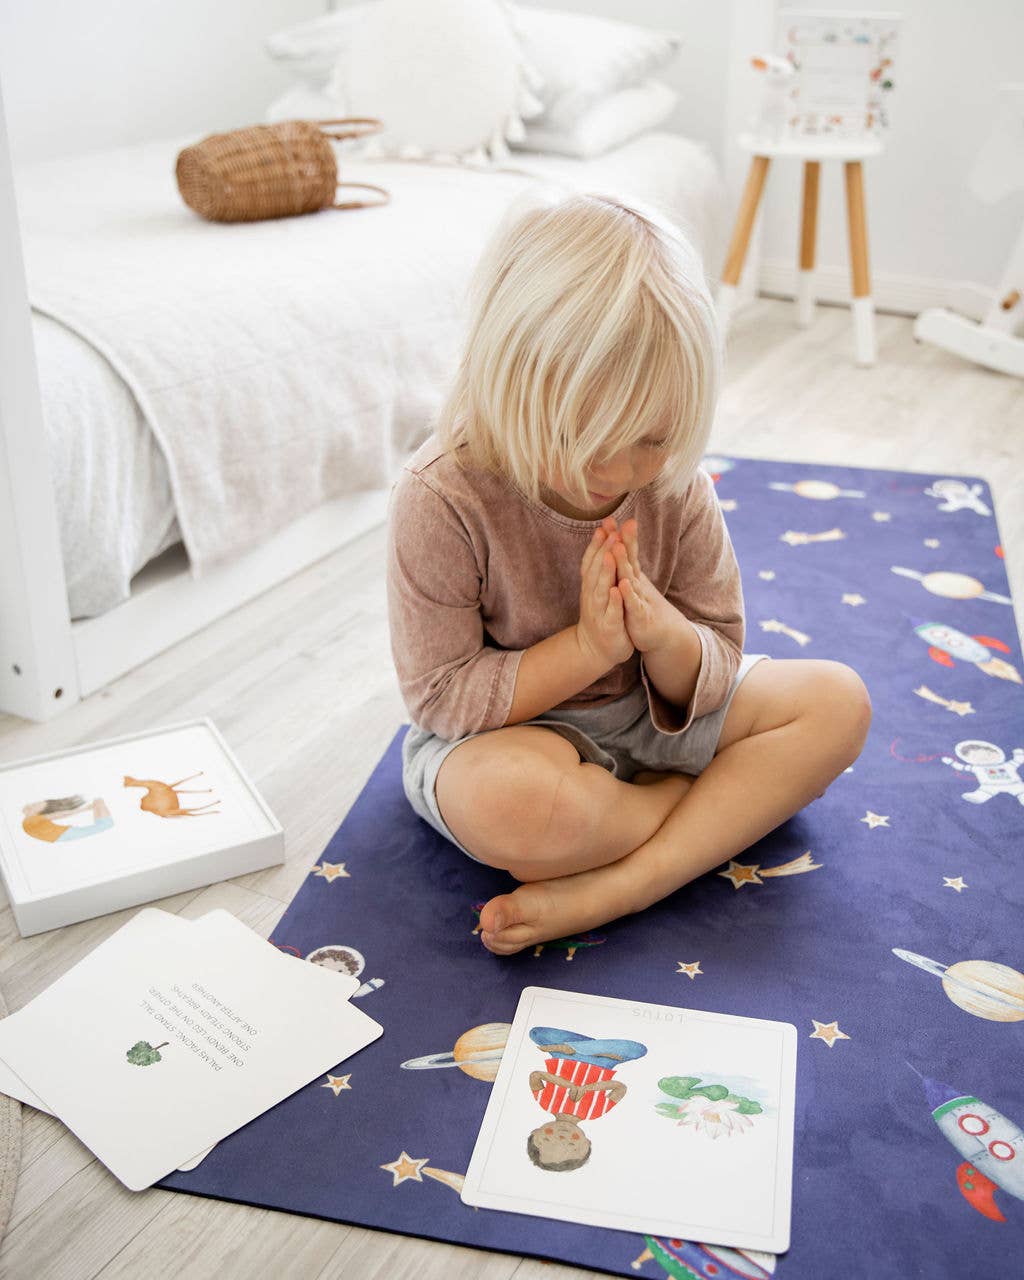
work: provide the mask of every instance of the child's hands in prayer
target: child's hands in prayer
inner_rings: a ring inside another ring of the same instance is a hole
[[[637,520],[629,519],[619,528],[614,518],[609,516],[602,522],[615,563],[617,584],[623,603],[626,630],[634,647],[642,653],[652,653],[669,644],[678,631],[682,615],[654,586],[640,568]]]
[[[580,617],[577,626],[577,635],[580,646],[588,655],[599,657],[610,668],[632,657],[634,646],[626,630],[623,595],[616,583],[616,559],[607,548],[615,536],[602,526],[596,530],[582,558],[581,567]]]

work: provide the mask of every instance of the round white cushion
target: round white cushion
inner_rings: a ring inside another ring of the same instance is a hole
[[[543,106],[529,91],[536,74],[525,64],[513,24],[514,17],[504,0],[380,0],[364,10],[334,71],[335,96],[346,101],[350,114],[381,118],[385,131],[375,139],[379,151],[411,157],[442,155],[476,160],[503,159],[509,154],[504,142],[522,138],[524,115],[537,114]]]

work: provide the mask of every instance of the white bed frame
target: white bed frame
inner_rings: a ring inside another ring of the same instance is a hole
[[[0,464],[0,710],[41,722],[385,520],[388,490],[374,490],[336,499],[305,515],[263,545],[197,580],[191,577],[184,556],[166,552],[134,579],[131,599],[98,617],[71,622],[41,405],[5,116],[0,94]]]
[[[199,579],[192,579],[182,555],[164,554],[134,579],[131,599],[96,618],[70,621],[58,525],[41,404],[5,114],[0,91],[0,710],[39,722],[46,719],[384,521],[388,490],[376,490],[335,500],[306,515],[260,547]],[[757,87],[746,61],[750,52],[771,47],[775,5],[765,0],[734,0],[727,84],[725,175],[731,208],[735,206],[745,175],[744,155],[728,143],[744,124]],[[755,297],[760,255],[755,237],[740,288],[741,300]]]

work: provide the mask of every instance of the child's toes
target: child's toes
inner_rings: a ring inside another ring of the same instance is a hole
[[[486,948],[494,954],[503,955],[511,955],[530,945],[533,940],[527,926],[521,925],[515,925],[496,934],[481,930],[481,940]]]
[[[495,934],[509,926],[522,922],[513,894],[506,894],[497,896],[488,901],[480,911],[480,924],[481,932]]]
[[[480,918],[481,938],[487,948],[498,954],[511,954],[541,940],[540,929],[548,899],[545,886],[539,883],[530,883],[521,886],[511,894],[501,895],[492,899],[482,908]]]

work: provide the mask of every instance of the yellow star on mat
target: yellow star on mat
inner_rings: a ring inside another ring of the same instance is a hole
[[[770,581],[774,580],[776,576],[775,571],[771,570],[760,570],[758,576],[765,581]]]
[[[758,865],[741,864],[731,860],[727,869],[718,873],[721,876],[730,880],[734,888],[738,889],[743,883],[751,883],[758,884],[762,883],[757,873]]]
[[[883,816],[875,814],[868,810],[866,814],[860,821],[867,824],[871,829],[882,826],[888,827],[888,816]]]
[[[389,1172],[394,1176],[393,1187],[395,1187],[405,1180],[423,1181],[420,1170],[429,1162],[429,1158],[420,1159],[412,1158],[403,1150],[400,1156],[390,1163],[379,1166],[382,1170]]]
[[[933,549],[937,548],[941,545],[940,540],[933,538],[929,538],[924,540],[923,546]]]
[[[974,714],[974,709],[969,701],[961,701],[951,700],[948,704],[948,709],[953,712],[961,716],[969,714]]]
[[[339,1096],[340,1092],[346,1090],[352,1090],[349,1081],[352,1075],[348,1074],[340,1077],[335,1077],[328,1074],[326,1082],[321,1087],[333,1089],[335,1097]]]
[[[738,505],[737,501],[734,499],[726,499],[719,502],[720,507],[723,512],[732,512],[736,510]]]
[[[961,876],[953,878],[947,877],[943,877],[944,883],[944,887],[948,887],[958,892],[958,893],[969,886],[964,882]]]
[[[866,598],[857,593],[844,593],[842,596],[842,603],[853,606],[858,606],[866,603]]]
[[[692,963],[677,962],[679,967],[677,972],[688,976],[692,981],[699,974],[704,973],[700,967],[700,962],[690,962]]]
[[[332,882],[339,877],[350,878],[350,875],[345,868],[345,863],[340,863],[334,864],[325,861],[315,866],[312,870],[312,874],[323,878],[329,882]]]
[[[887,522],[891,520],[891,514],[887,512],[877,511],[872,513],[872,519],[877,522]]]
[[[839,1030],[837,1020],[826,1025],[812,1018],[815,1029],[808,1038],[816,1038],[825,1042],[829,1048],[833,1047],[835,1042],[840,1039],[851,1039],[848,1035]]]

